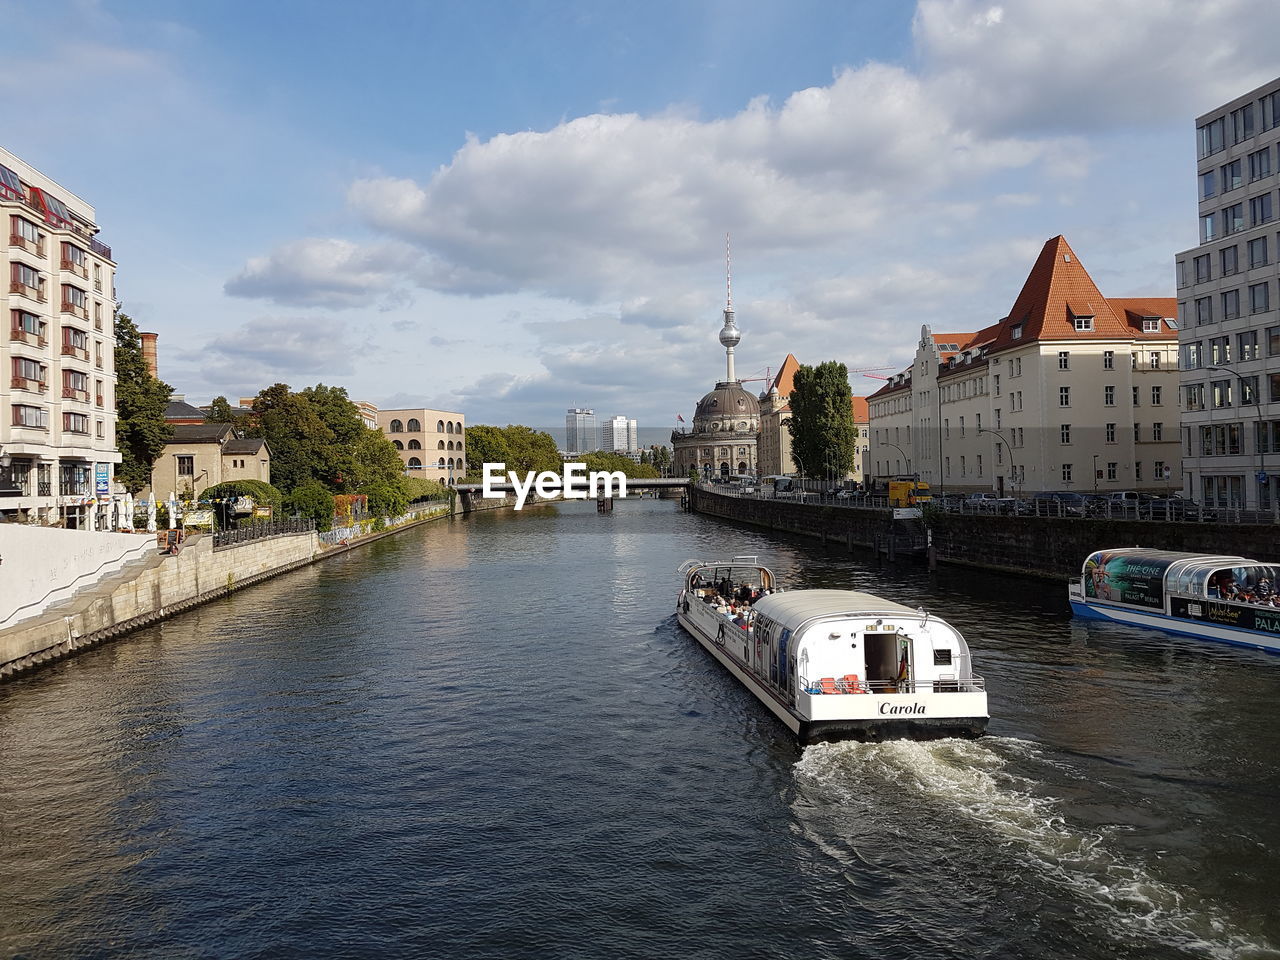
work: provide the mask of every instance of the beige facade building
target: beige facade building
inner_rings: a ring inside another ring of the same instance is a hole
[[[759,397],[761,414],[760,423],[759,455],[761,476],[794,475],[799,472],[792,456],[792,436],[786,424],[791,411],[789,401],[794,385],[794,374],[800,365],[794,355],[788,354],[766,390]],[[869,417],[867,400],[863,397],[851,397],[856,433],[853,467],[844,479],[862,483],[864,478],[864,460],[869,448]]]
[[[0,147],[0,254],[9,281],[0,287],[0,301],[8,322],[0,336],[0,361],[7,375],[0,379],[0,486],[15,494],[0,498],[0,511],[13,520],[106,530],[115,493],[114,468],[121,458],[115,444],[116,424],[114,354],[114,262],[111,249],[99,240],[93,207]]]
[[[433,479],[451,485],[467,474],[465,451],[465,419],[461,413],[423,408],[376,410],[377,427],[388,437],[399,453],[409,475]]]
[[[1199,202],[1199,245],[1176,256],[1182,366],[1182,450],[1186,495],[1209,505],[1274,510],[1280,503],[1280,234],[1276,230],[1280,211],[1280,78],[1198,118],[1197,198]]]
[[[153,493],[162,501],[175,493],[179,498],[198,494],[208,487],[235,480],[251,479],[270,483],[270,450],[265,440],[240,438],[229,423],[176,423],[174,427],[174,435],[153,465],[151,485],[139,495],[148,500]]]
[[[1062,236],[1047,241],[1008,317],[974,334],[936,334],[923,326],[912,365],[870,397],[870,471],[876,479],[915,475],[943,492],[993,491],[1003,496],[1050,490],[1102,493],[1129,490],[1169,493],[1181,490],[1175,300],[1171,298],[1105,299]]]

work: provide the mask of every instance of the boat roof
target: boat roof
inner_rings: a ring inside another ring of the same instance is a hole
[[[770,595],[757,600],[754,606],[759,612],[780,621],[847,615],[876,614],[886,613],[896,615],[907,614],[916,615],[918,611],[904,605],[865,592],[842,590],[816,589],[789,591]]]

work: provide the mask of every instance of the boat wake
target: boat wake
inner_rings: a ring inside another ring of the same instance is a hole
[[[819,799],[866,813],[868,800],[891,786],[895,792],[923,800],[939,812],[960,817],[995,840],[1028,868],[1027,883],[1045,880],[1069,891],[1094,910],[1109,933],[1126,940],[1140,938],[1194,955],[1236,960],[1280,956],[1280,951],[1251,937],[1225,918],[1220,908],[1193,891],[1157,879],[1143,863],[1129,860],[1109,847],[1107,831],[1092,833],[1073,828],[1062,815],[1057,799],[1037,794],[1037,782],[1010,770],[1010,761],[1054,767],[1061,777],[1064,765],[1044,755],[1034,743],[1010,738],[987,737],[981,740],[895,741],[880,743],[826,743],[808,746],[795,768],[801,787],[810,783],[823,796]]]

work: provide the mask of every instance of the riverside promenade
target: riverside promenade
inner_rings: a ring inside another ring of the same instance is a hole
[[[157,548],[151,535],[141,539],[144,549],[132,551],[124,563],[58,599],[37,615],[21,619],[0,631],[0,680],[27,671],[296,568],[352,549],[420,524],[454,515],[450,502],[434,502],[419,506],[376,531],[371,523],[327,535],[294,521],[266,524],[246,536],[196,534],[187,538],[176,554]],[[4,560],[14,564],[20,559],[10,551]],[[49,530],[49,536],[66,535],[67,531]],[[35,531],[19,530],[27,538]]]

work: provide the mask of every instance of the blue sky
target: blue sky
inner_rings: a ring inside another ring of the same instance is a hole
[[[558,424],[569,405],[634,416],[645,426],[667,426],[722,374],[723,234],[733,232],[740,376],[761,376],[791,351],[806,363],[836,358],[858,368],[905,364],[921,322],[945,330],[974,330],[1004,315],[1044,239],[1063,232],[1107,295],[1173,295],[1173,253],[1195,244],[1193,118],[1275,76],[1278,62],[1256,38],[1280,34],[1280,6],[1269,2],[899,2],[401,3],[84,2],[0,0],[3,22],[30,24],[0,80],[3,145],[93,204],[120,265],[116,288],[127,312],[160,336],[161,376],[193,400],[251,394],[272,382],[344,384],[356,399],[464,410],[471,422]],[[869,393],[878,383],[854,375],[854,392]]]

